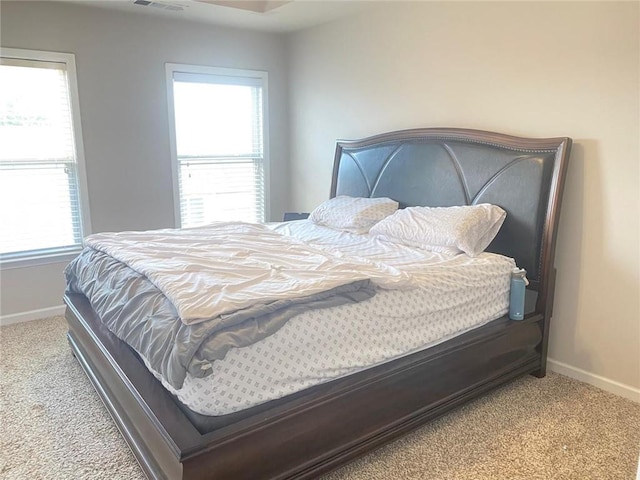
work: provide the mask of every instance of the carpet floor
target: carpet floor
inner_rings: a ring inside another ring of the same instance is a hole
[[[480,480],[521,479],[631,480],[635,479],[640,445],[640,405],[561,375],[551,373],[543,379],[525,377],[439,419],[403,438],[326,476],[323,480],[385,480],[389,479]],[[68,347],[65,336],[66,325],[62,317],[55,317],[0,328],[0,479],[53,479],[140,480],[145,477]]]

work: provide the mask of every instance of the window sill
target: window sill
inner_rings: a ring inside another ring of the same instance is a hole
[[[79,254],[82,249],[81,245],[56,252],[55,251],[39,253],[34,253],[27,256],[16,257],[7,259],[0,256],[0,269],[5,270],[23,268],[34,267],[51,264],[68,263]]]

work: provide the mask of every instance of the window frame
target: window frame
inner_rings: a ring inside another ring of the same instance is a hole
[[[182,228],[182,221],[180,205],[179,164],[177,152],[176,127],[175,123],[174,80],[174,73],[199,74],[227,77],[259,79],[262,85],[262,108],[263,116],[262,120],[263,136],[263,161],[264,221],[270,221],[270,187],[269,133],[268,86],[268,73],[264,71],[211,66],[170,63],[165,63],[168,106],[169,131],[174,209],[174,224],[176,228]]]
[[[76,67],[74,54],[68,53],[23,49],[19,48],[0,47],[0,57],[31,61],[61,63],[65,65],[71,113],[71,126],[74,138],[73,145],[75,157],[77,180],[77,188],[80,230],[81,239],[91,233],[91,224],[85,160],[82,132]],[[66,262],[71,260],[83,249],[82,241],[78,244],[66,247],[54,247],[16,253],[0,255],[0,268],[5,269],[16,268]]]

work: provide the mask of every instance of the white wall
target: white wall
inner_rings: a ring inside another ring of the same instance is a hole
[[[365,14],[297,33],[289,38],[292,208],[307,211],[328,197],[335,138],[357,138],[396,129],[436,126],[470,127],[532,137],[571,136],[575,142],[566,186],[557,251],[558,282],[549,354],[569,373],[603,377],[606,383],[620,382],[623,390],[640,400],[639,209],[639,3],[598,2],[476,2],[472,3],[392,2],[392,6],[380,4]]]
[[[271,217],[281,219],[288,202],[288,164],[286,66],[284,36],[229,29],[197,23],[67,4],[47,2],[2,2],[0,7],[0,39],[2,46],[73,53],[76,57],[81,115],[88,181],[91,220],[94,232],[149,229],[174,226],[174,217],[165,77],[165,63],[170,62],[262,70],[269,72],[269,105],[271,176]],[[62,274],[64,262],[40,267],[1,270],[0,275],[0,316],[61,305],[64,286]]]

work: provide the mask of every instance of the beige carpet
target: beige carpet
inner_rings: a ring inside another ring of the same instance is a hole
[[[438,479],[473,480],[525,479],[634,480],[640,447],[640,405],[560,375],[550,373],[545,379],[523,378],[327,476],[324,480]],[[142,474],[134,459],[70,351],[66,341],[64,320],[58,317],[0,328],[0,479],[143,479]]]

